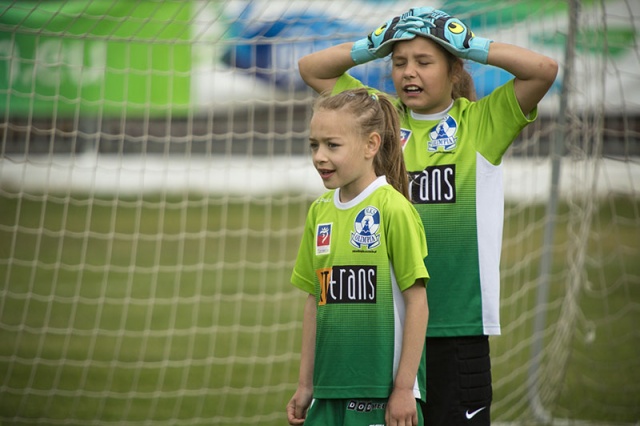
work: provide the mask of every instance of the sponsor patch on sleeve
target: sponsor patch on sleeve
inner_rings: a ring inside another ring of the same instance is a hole
[[[331,241],[332,223],[326,224],[318,224],[316,232],[316,255],[320,255],[329,254],[330,252]]]

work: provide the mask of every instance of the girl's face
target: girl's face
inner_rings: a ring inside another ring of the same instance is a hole
[[[377,132],[367,136],[361,136],[353,129],[355,120],[352,115],[340,110],[324,110],[320,109],[314,113],[310,123],[310,145],[313,163],[320,175],[326,188],[331,189],[340,188],[340,197],[342,202],[347,202],[354,198],[376,179],[373,163],[373,159],[379,147],[380,138]]]
[[[397,93],[400,99],[405,105],[416,113],[425,114],[439,113],[447,108],[453,100],[451,96],[453,83],[450,76],[449,67],[445,55],[435,42],[424,37],[416,36],[413,40],[395,42],[392,58],[392,80]]]

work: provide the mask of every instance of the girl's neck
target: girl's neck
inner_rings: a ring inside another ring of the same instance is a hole
[[[417,113],[410,109],[410,114],[413,119],[425,121],[434,120],[438,120],[442,118],[447,115],[452,108],[454,103],[453,99],[448,107],[443,110],[443,111],[431,114],[421,114]]]
[[[366,191],[377,178],[372,168],[371,173],[368,173],[360,178],[355,182],[353,182],[346,186],[340,187],[338,191],[339,195],[339,199],[341,203],[348,203],[352,200],[356,198],[361,194]]]
[[[367,197],[379,187],[384,185],[388,183],[385,175],[376,177],[374,181],[373,181],[357,195],[351,198],[343,197],[341,193],[342,192],[342,188],[337,189],[334,194],[334,202],[337,207],[342,209],[346,209],[358,204]]]

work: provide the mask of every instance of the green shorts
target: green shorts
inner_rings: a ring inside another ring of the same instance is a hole
[[[304,426],[324,426],[328,425],[337,426],[385,426],[385,414],[388,399],[314,399],[307,413]],[[416,399],[416,407],[418,418],[418,425],[423,425],[424,423],[419,401]]]

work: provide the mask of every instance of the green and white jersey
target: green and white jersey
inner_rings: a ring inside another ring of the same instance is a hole
[[[405,161],[409,176],[411,198],[423,222],[430,248],[430,255],[425,261],[431,276],[428,288],[429,318],[427,337],[438,337],[500,334],[499,304],[500,296],[500,275],[499,271],[504,211],[503,177],[501,164],[503,155],[522,129],[537,117],[537,108],[527,117],[523,115],[515,96],[512,80],[475,103],[463,98],[456,100],[447,111],[434,115],[420,115],[407,110],[401,115],[402,137]],[[364,85],[345,73],[334,88],[334,93]]]
[[[386,182],[382,175],[356,198],[346,203],[339,202],[339,190],[329,191],[314,201],[309,210],[302,240],[291,280],[294,285],[316,297],[317,304],[314,376],[314,398],[386,398],[390,395],[399,362],[403,336],[405,306],[402,292],[421,278],[426,282],[429,277],[424,262],[427,250],[423,226],[415,209],[407,199]],[[423,358],[414,387],[415,398],[425,399],[425,375]]]

